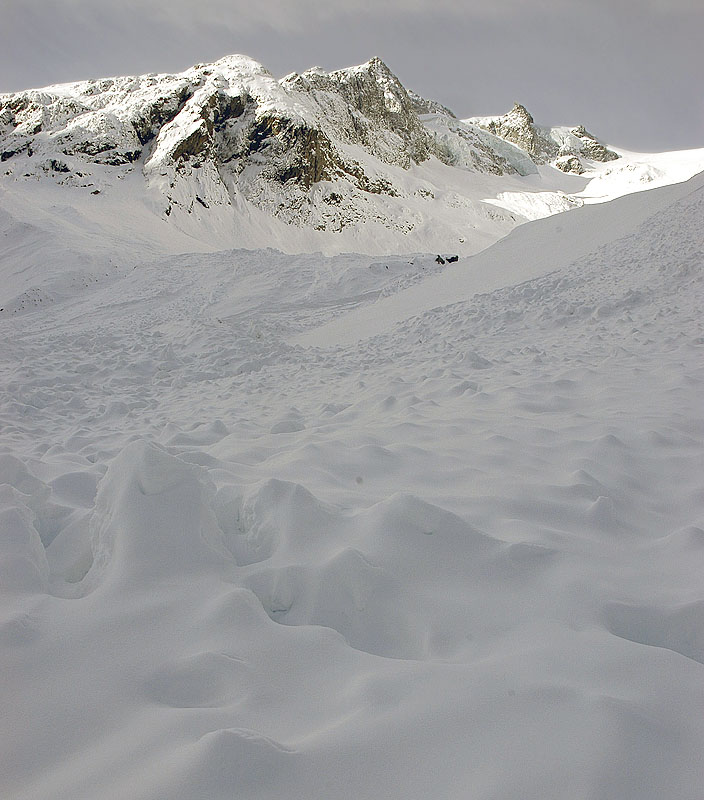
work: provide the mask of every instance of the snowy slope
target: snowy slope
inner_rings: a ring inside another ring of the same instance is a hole
[[[617,798],[621,800],[700,800],[703,789],[704,511],[700,479],[704,465],[702,274],[704,177],[699,178],[527,224],[481,254],[443,269],[429,256],[377,258],[189,248],[135,208],[132,243],[106,211],[97,213],[69,186],[13,183],[3,194],[2,233],[14,298],[27,270],[34,286],[43,258],[56,278],[82,270],[94,280],[61,284],[61,296],[0,313],[0,429],[0,668],[2,687],[0,794],[18,800],[149,800],[327,798],[364,800]],[[110,214],[141,195],[127,184]],[[92,260],[115,259],[106,276]]]
[[[294,340],[300,344],[328,347],[343,343],[348,344],[391,330],[395,324],[429,310],[548,274],[567,262],[573,261],[638,231],[646,220],[678,199],[691,193],[691,182],[683,182],[656,192],[629,194],[605,204],[583,206],[565,215],[545,217],[518,228],[494,246],[476,255],[448,266],[437,275],[399,296],[391,296],[372,304],[367,304],[318,328],[307,331]],[[558,245],[551,249],[541,247],[544,241],[553,241]]]

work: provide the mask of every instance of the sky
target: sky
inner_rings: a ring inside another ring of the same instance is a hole
[[[527,106],[539,124],[582,124],[604,141],[627,149],[649,151],[704,147],[704,0],[344,0],[0,0],[0,93],[73,80],[150,72],[174,72],[233,53],[249,54],[278,76],[317,65],[331,69],[362,63],[376,55],[384,60],[407,88],[448,105],[460,117],[505,113],[517,101]]]

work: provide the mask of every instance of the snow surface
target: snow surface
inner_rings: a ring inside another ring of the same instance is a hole
[[[704,494],[704,322],[701,316],[704,251],[704,175],[687,181],[525,224],[493,247],[453,265],[438,265],[433,256],[288,255],[272,250],[218,250],[161,226],[124,202],[90,214],[68,187],[5,188],[2,195],[3,289],[0,416],[0,672],[2,679],[0,794],[13,800],[375,799],[701,800],[704,790]],[[133,214],[123,227],[113,213]]]
[[[660,153],[640,154],[612,147],[621,156],[619,160],[609,162],[601,168],[583,191],[577,195],[587,202],[602,202],[636,191],[658,187],[687,180],[704,169],[704,150],[698,149]]]

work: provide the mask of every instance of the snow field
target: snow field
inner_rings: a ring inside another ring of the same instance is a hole
[[[0,662],[4,686],[2,791],[16,800],[251,798],[591,798],[700,800],[702,785],[704,499],[700,488],[704,462],[702,277],[704,181],[631,196],[609,206],[588,207],[522,227],[496,247],[441,272],[432,257],[287,256],[271,251],[236,251],[161,258],[80,289],[46,309],[0,318],[3,331],[0,466],[1,573]],[[497,255],[508,269],[487,286],[470,269]]]

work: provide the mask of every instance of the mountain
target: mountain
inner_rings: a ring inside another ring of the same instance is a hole
[[[140,162],[146,178],[194,176],[222,184],[230,196],[238,190],[255,202],[263,202],[263,183],[307,191],[316,183],[342,181],[361,191],[395,196],[397,190],[388,178],[375,176],[349,149],[357,147],[383,165],[395,165],[407,169],[434,156],[446,163],[456,164],[458,148],[474,147],[474,161],[463,168],[502,174],[520,171],[510,156],[522,157],[501,146],[496,136],[520,146],[538,164],[558,152],[558,146],[538,134],[527,111],[519,105],[507,116],[475,127],[471,120],[451,129],[457,137],[454,146],[448,138],[439,145],[436,134],[424,126],[422,116],[437,114],[455,121],[452,111],[409,92],[378,57],[358,67],[328,72],[315,68],[277,80],[257,62],[242,56],[231,56],[209,65],[199,65],[179,75],[154,75],[91,81],[1,96],[0,121],[4,126],[1,157],[4,162],[18,155],[36,156],[33,166],[55,174],[84,178],[93,165],[120,166]],[[583,156],[601,161],[617,157],[584,132],[560,143],[559,156]],[[581,144],[580,135],[593,144],[590,151]],[[490,130],[495,136],[484,135],[476,127]]]
[[[509,113],[498,117],[478,117],[465,120],[468,125],[476,125],[507,141],[516,145],[528,154],[536,164],[551,163],[562,171],[583,174],[585,170],[585,162],[608,162],[620,158],[618,154],[601,143],[581,125],[572,129],[561,127],[544,128],[536,126],[532,116],[524,106],[516,103]]]
[[[12,314],[57,300],[79,287],[163,254],[269,247],[288,253],[322,252],[329,255],[346,252],[375,254],[431,252],[467,256],[486,248],[522,223],[623,194],[686,179],[704,167],[702,151],[679,154],[635,154],[606,148],[582,128],[540,128],[521,105],[502,117],[458,119],[447,107],[408,91],[380,59],[329,73],[317,67],[276,80],[262,65],[244,56],[230,56],[211,64],[200,64],[180,74],[106,78],[0,95],[0,231],[15,244],[0,251],[0,267],[5,277],[0,307]]]
[[[329,72],[315,68],[277,80],[261,65],[245,56],[232,56],[173,75],[149,75],[95,80],[0,95],[0,147],[3,187],[16,192],[28,184],[36,201],[36,181],[72,188],[71,205],[105,210],[106,216],[122,216],[121,207],[142,204],[152,230],[164,223],[203,244],[283,247],[288,250],[407,252],[426,250],[476,252],[524,220],[578,206],[588,181],[563,176],[557,169],[538,169],[546,163],[593,178],[608,160],[619,157],[581,128],[539,130],[521,105],[504,117],[460,120],[448,109],[408,91],[378,57],[358,67]],[[500,196],[509,192],[513,201],[504,207]]]

